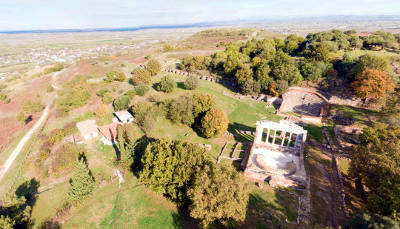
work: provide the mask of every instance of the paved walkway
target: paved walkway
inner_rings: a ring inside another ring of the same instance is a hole
[[[35,132],[44,122],[47,118],[49,114],[49,110],[51,105],[51,101],[45,108],[40,118],[39,119],[35,124],[25,135],[20,141],[5,163],[0,169],[0,182],[4,176],[23,148],[28,141]],[[54,85],[55,77],[62,72],[57,72],[53,74],[52,79],[52,86],[57,90],[58,88]]]

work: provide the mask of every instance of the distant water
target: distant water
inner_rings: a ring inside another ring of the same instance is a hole
[[[207,27],[222,25],[227,23],[194,23],[192,24],[187,24],[165,25],[154,25],[134,27],[118,28],[106,28],[84,29],[60,29],[38,30],[27,30],[5,31],[0,31],[0,34],[14,34],[35,33],[66,33],[70,32],[74,33],[85,32],[115,32],[134,31],[150,29],[169,29],[184,28]]]

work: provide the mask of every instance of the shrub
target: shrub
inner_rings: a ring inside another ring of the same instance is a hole
[[[21,105],[22,109],[22,110],[24,113],[29,115],[34,114],[43,110],[44,109],[44,105],[42,105],[39,101],[33,100],[25,100],[27,101],[23,101]]]
[[[123,95],[122,96],[118,96],[113,102],[113,106],[115,111],[125,110],[129,108],[130,103],[131,99],[127,96]]]
[[[147,85],[143,84],[139,84],[139,85],[135,87],[136,94],[140,96],[144,96],[150,89]]]
[[[79,154],[83,152],[83,148],[79,146],[75,145],[68,144],[64,145],[54,153],[54,157],[52,160],[52,169],[54,173],[62,172],[70,169],[73,168],[74,163],[78,158]]]
[[[61,63],[56,64],[54,67],[48,68],[47,67],[44,71],[44,74],[48,74],[53,72],[62,71],[60,70],[64,69],[64,65]]]
[[[157,85],[156,87],[158,91],[162,91],[168,93],[172,92],[176,85],[175,81],[173,80],[171,76],[167,75],[169,76],[164,76],[161,80]]]
[[[8,104],[10,101],[10,99],[4,94],[0,93],[0,101],[6,104]]]
[[[127,96],[132,100],[135,95],[136,95],[136,91],[133,89],[129,90],[124,94]]]
[[[102,88],[100,89],[96,92],[96,94],[97,96],[102,97],[108,92],[110,91],[106,88]]]
[[[151,80],[151,76],[149,71],[145,69],[141,68],[137,68],[131,73],[133,74],[132,79],[132,80],[135,86],[136,85],[145,84],[149,84]]]
[[[95,115],[100,118],[104,118],[107,115],[108,111],[107,106],[103,104],[100,104],[95,111]]]
[[[201,120],[201,124],[200,131],[201,135],[207,138],[210,138],[218,136],[222,134],[227,131],[229,121],[227,116],[225,112],[214,108],[207,112]]]
[[[185,89],[189,90],[193,90],[199,87],[200,82],[198,78],[194,76],[190,76],[185,80],[184,85]]]
[[[116,72],[115,80],[121,82],[125,81],[126,77],[124,73],[122,72]]]
[[[146,68],[149,72],[151,76],[154,76],[161,72],[162,65],[156,60],[154,59],[150,59],[147,64]]]
[[[64,112],[68,112],[72,109],[80,107],[86,104],[90,97],[90,94],[86,83],[78,83],[77,81],[77,85],[67,85],[63,90],[59,91],[58,108],[63,110]]]
[[[276,83],[276,89],[279,94],[282,95],[288,90],[289,86],[287,81],[283,80],[278,80]]]
[[[181,123],[189,126],[193,124],[195,120],[195,118],[193,106],[193,101],[191,97],[187,95],[185,95],[178,98],[179,99],[174,99],[167,102],[165,106],[166,110],[166,117],[170,120],[175,123]]]
[[[145,131],[149,131],[153,129],[158,115],[158,112],[156,107],[150,103],[146,102],[139,102],[132,107],[131,110],[135,117],[135,119],[139,126],[141,126]]]
[[[111,104],[109,103],[113,102],[113,97],[112,93],[108,92],[107,93],[106,92],[102,98],[102,102],[105,104]]]
[[[27,115],[22,111],[21,112],[20,111],[16,117],[17,121],[22,122],[20,123],[25,123],[26,119],[27,119]]]
[[[51,84],[49,85],[48,86],[46,90],[46,92],[48,92],[49,93],[54,91],[54,89],[52,85]]]
[[[261,90],[261,84],[257,81],[252,78],[249,78],[249,79],[242,83],[240,87],[243,94],[248,95],[259,94]]]
[[[126,78],[124,73],[123,72],[111,71],[109,72],[107,72],[105,76],[105,81],[108,82],[119,81],[121,82],[125,80]]]

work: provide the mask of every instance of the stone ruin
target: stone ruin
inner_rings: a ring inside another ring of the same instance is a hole
[[[277,186],[292,187],[302,189],[306,189],[306,174],[304,166],[303,151],[303,146],[306,140],[307,135],[307,131],[300,126],[285,120],[281,120],[279,123],[265,120],[256,123],[257,125],[254,141],[249,154],[244,158],[242,166],[245,165],[245,169],[244,173],[246,177],[257,182],[266,182],[273,186]]]

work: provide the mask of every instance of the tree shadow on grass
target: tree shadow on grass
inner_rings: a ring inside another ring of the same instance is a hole
[[[178,213],[173,212],[173,213],[170,214],[172,215],[174,228],[179,229],[184,229],[188,228],[192,229],[196,229],[200,228],[200,226],[199,221],[191,217],[190,216],[189,209],[186,207],[180,207],[182,208],[178,208]]]
[[[254,140],[254,136],[250,134],[242,133],[245,132],[249,132],[247,131],[254,132],[255,132],[255,128],[235,122],[233,123],[229,123],[228,126],[228,131],[234,135],[234,139],[237,141],[242,142],[251,142]]]
[[[38,192],[38,191],[40,184],[35,178],[31,178],[33,179],[26,181],[19,186],[18,187],[15,192],[15,193],[17,196],[18,197],[25,197],[27,204],[32,207],[35,205],[36,201],[36,195]]]
[[[142,169],[142,165],[141,160],[145,150],[147,146],[150,142],[154,140],[155,139],[148,138],[147,136],[143,135],[142,137],[137,140],[134,148],[132,154],[133,152],[133,162],[131,166],[131,172],[137,177],[139,177],[139,174]]]
[[[185,90],[186,90],[185,85],[184,87],[184,82],[177,82],[177,88],[179,88]]]
[[[272,199],[269,201],[266,200],[266,196],[262,197],[262,192],[252,193],[250,194],[247,208],[246,217],[242,227],[240,228],[292,228],[293,226],[287,223],[286,219],[290,221],[295,221],[296,217],[297,203],[297,199],[290,197],[286,190],[282,189],[275,189],[276,199]],[[266,189],[265,192],[269,192]]]

